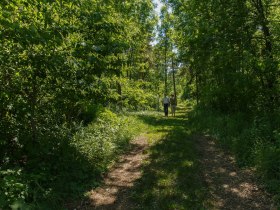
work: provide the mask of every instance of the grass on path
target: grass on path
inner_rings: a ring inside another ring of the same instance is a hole
[[[139,117],[149,126],[149,130],[146,134],[151,144],[149,151],[149,160],[144,164],[142,177],[136,185],[132,195],[134,200],[137,205],[137,209],[177,209],[204,209],[204,205],[207,197],[207,191],[201,177],[198,159],[191,131],[188,129],[187,122],[186,110],[179,107],[176,117],[164,117],[161,115],[144,115]]]

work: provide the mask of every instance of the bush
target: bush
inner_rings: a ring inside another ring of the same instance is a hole
[[[263,142],[259,144],[256,150],[256,165],[258,169],[259,174],[261,175],[267,186],[270,192],[277,195],[280,199],[280,147],[275,145],[268,145]]]
[[[86,125],[93,121],[98,115],[98,114],[102,112],[104,108],[101,105],[92,103],[83,103],[81,106],[79,116],[79,118],[82,122],[83,120],[84,125]]]
[[[18,168],[14,168],[16,169],[12,169],[4,170],[0,171],[0,178],[1,176],[0,183],[1,188],[0,193],[0,207],[6,207],[6,205],[4,204],[10,203],[10,204],[14,202],[15,201],[24,200],[27,196],[28,187],[26,183],[25,184],[24,179],[22,175],[22,169]]]
[[[79,151],[88,161],[93,163],[98,170],[104,172],[108,166],[115,158],[117,154],[118,154],[126,148],[130,140],[136,132],[139,127],[139,122],[135,118],[124,116],[118,116],[114,113],[108,110],[106,110],[98,116],[95,122],[84,128],[75,135],[71,143],[71,145]]]
[[[0,168],[0,208],[7,209],[61,209],[61,205],[65,200],[80,196],[90,188],[98,186],[101,179],[101,175],[107,170],[109,166],[118,156],[122,152],[128,148],[129,142],[137,133],[141,131],[141,122],[134,116],[118,115],[106,109],[102,112],[98,112],[96,119],[86,127],[81,127],[74,136],[69,135],[74,130],[63,130],[60,133],[56,130],[57,138],[47,139],[41,139],[41,143],[37,149],[37,153],[32,156],[28,156],[26,162],[20,167],[13,165],[8,165]]]

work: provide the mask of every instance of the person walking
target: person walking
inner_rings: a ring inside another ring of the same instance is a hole
[[[166,117],[168,117],[168,109],[170,102],[170,101],[167,95],[165,95],[165,97],[163,99],[164,112]]]
[[[173,95],[175,94],[172,94],[170,99],[171,113],[172,116],[175,116],[175,113],[177,104],[177,100],[175,96]]]

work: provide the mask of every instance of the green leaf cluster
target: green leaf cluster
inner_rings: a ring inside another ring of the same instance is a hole
[[[279,107],[280,103],[279,92],[280,88],[279,83],[280,73],[279,69],[280,49],[279,36],[280,32],[279,23],[279,2],[275,0],[231,0],[227,1],[217,0],[206,1],[202,0],[166,0],[165,2],[174,17],[173,21],[176,33],[175,45],[177,46],[179,59],[182,65],[181,72],[186,78],[184,97],[195,99],[198,106],[197,114],[201,112],[206,116],[197,115],[202,127],[206,128],[224,144],[234,152],[241,165],[252,165],[256,167],[272,191],[279,195],[279,187],[270,187],[279,183],[279,149],[278,138],[274,134],[279,132]]]
[[[79,182],[72,184],[75,178],[82,180],[87,177],[86,170],[80,170],[79,165],[98,171],[99,164],[91,165],[88,157],[93,154],[71,144],[71,140],[76,132],[92,122],[104,111],[106,122],[100,121],[100,125],[87,128],[94,130],[95,137],[91,139],[93,146],[100,141],[104,143],[104,147],[95,147],[94,154],[100,152],[101,168],[104,168],[109,159],[116,155],[115,151],[119,141],[127,142],[131,132],[125,132],[127,118],[121,119],[125,122],[122,126],[120,119],[113,114],[108,114],[104,107],[108,107],[112,109],[121,109],[126,107],[130,109],[141,109],[151,107],[154,102],[140,94],[146,89],[151,96],[150,83],[152,76],[150,72],[151,60],[149,56],[150,44],[155,22],[153,11],[153,4],[151,0],[138,1],[86,0],[14,0],[10,1],[4,0],[0,2],[0,138],[0,159],[1,171],[16,171],[19,167],[23,172],[14,179],[12,174],[5,174],[5,179],[1,185],[10,192],[2,198],[5,208],[17,201],[13,208],[20,205],[22,201],[35,204],[44,201],[57,200],[55,191],[61,193],[60,188],[66,192],[75,191]],[[146,85],[140,85],[140,80],[144,80]],[[69,181],[68,186],[62,180]],[[14,182],[23,184],[16,186]],[[20,196],[23,191],[24,198]]]

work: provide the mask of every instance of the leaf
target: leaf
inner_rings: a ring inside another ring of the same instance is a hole
[[[29,208],[27,204],[22,200],[18,200],[16,201],[11,205],[10,206],[12,210],[29,210]]]

